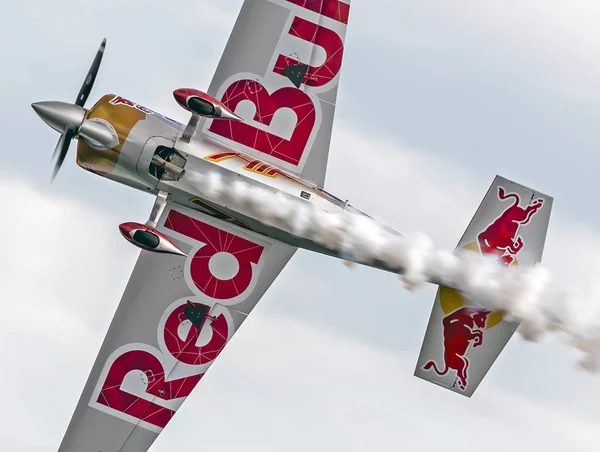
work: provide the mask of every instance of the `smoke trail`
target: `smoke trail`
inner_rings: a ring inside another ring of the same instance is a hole
[[[296,235],[313,241],[327,248],[338,251],[346,260],[368,264],[375,260],[386,263],[387,267],[398,269],[402,283],[409,290],[415,290],[427,281],[460,290],[470,302],[484,308],[503,312],[507,321],[520,323],[519,333],[525,340],[534,341],[547,332],[556,332],[566,335],[569,344],[585,353],[579,366],[590,371],[600,371],[600,305],[590,305],[590,298],[583,297],[580,292],[554,287],[549,269],[540,264],[530,267],[501,265],[495,257],[465,250],[457,254],[437,249],[426,235],[419,233],[409,236],[398,235],[369,217],[330,205],[304,201],[283,193],[251,185],[239,180],[229,185],[224,184],[219,174],[212,173],[206,176],[194,175],[193,184],[209,197],[217,200],[226,199],[242,211],[246,211],[263,223],[285,229]]]

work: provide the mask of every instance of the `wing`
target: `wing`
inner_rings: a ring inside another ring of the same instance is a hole
[[[201,142],[208,137],[235,149],[294,173],[323,187],[326,170],[346,34],[351,0],[246,0],[243,6],[210,86],[209,93],[243,118],[243,122],[216,120],[201,120],[191,141]]]
[[[469,397],[472,395],[519,325],[504,321],[501,313],[487,311],[469,306],[459,293],[442,286],[437,293],[415,372],[416,376]],[[497,176],[491,186],[457,246],[457,250],[468,249],[483,253],[497,255],[504,265],[533,265],[541,260],[553,201],[550,197]]]
[[[143,452],[147,450],[197,384],[294,253],[296,248],[270,240],[234,225],[216,220],[206,215],[169,204],[159,220],[158,229],[188,254],[188,258],[149,253],[142,250],[58,452],[100,451],[105,452]]]

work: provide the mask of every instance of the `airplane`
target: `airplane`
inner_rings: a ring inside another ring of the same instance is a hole
[[[144,452],[150,448],[299,247],[401,275],[406,269],[385,244],[373,256],[358,252],[333,239],[304,233],[312,227],[297,211],[303,208],[350,215],[355,219],[370,218],[347,201],[324,190],[324,185],[351,0],[245,0],[208,91],[180,87],[173,92],[175,101],[191,115],[184,125],[116,94],[103,95],[89,110],[85,106],[97,77],[107,40],[103,41],[74,103],[48,101],[31,104],[41,119],[61,134],[55,150],[54,178],[63,164],[72,140],[77,139],[76,163],[85,170],[157,197],[147,222],[132,221],[118,226],[125,239],[142,249],[58,451]],[[518,326],[503,319],[503,312],[493,312],[474,306],[457,289],[444,285],[438,289],[414,375],[470,398]],[[456,249],[496,255],[504,265],[531,265],[541,261],[553,199],[548,196],[496,175]],[[293,202],[301,208],[277,214],[282,201]],[[403,235],[384,225],[393,238]]]

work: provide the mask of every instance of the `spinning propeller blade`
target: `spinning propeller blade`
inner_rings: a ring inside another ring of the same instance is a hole
[[[106,37],[102,42],[98,50],[86,77],[81,87],[74,104],[68,104],[60,102],[40,102],[32,104],[33,108],[42,119],[53,128],[61,133],[61,135],[56,146],[51,160],[56,160],[52,176],[53,182],[63,163],[68,152],[71,140],[78,136],[80,127],[84,120],[86,111],[83,107],[87,101],[91,92],[101,64],[106,45]]]

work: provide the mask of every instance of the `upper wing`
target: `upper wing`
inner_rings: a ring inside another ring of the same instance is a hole
[[[501,313],[470,307],[457,291],[441,286],[437,293],[415,373],[417,377],[427,380],[469,397],[472,395],[519,325],[504,321]],[[541,260],[553,201],[550,197],[497,176],[485,196],[458,245],[457,250],[468,249],[487,254],[496,254],[504,265],[532,265]]]
[[[218,222],[210,217],[178,206],[168,205],[158,224],[158,229],[188,254],[187,258],[149,253],[142,250],[58,452],[100,451],[105,452],[145,452],[170,420],[294,253],[295,248],[268,239],[231,224]],[[208,317],[198,329],[189,319],[188,299],[196,305],[196,313],[208,308]]]
[[[243,122],[216,120],[201,120],[193,140],[203,141],[207,136],[254,157],[285,169],[321,186],[324,182],[335,110],[338,86],[343,57],[345,36],[349,16],[350,0],[246,0],[243,6],[210,86],[209,93],[243,118]]]

